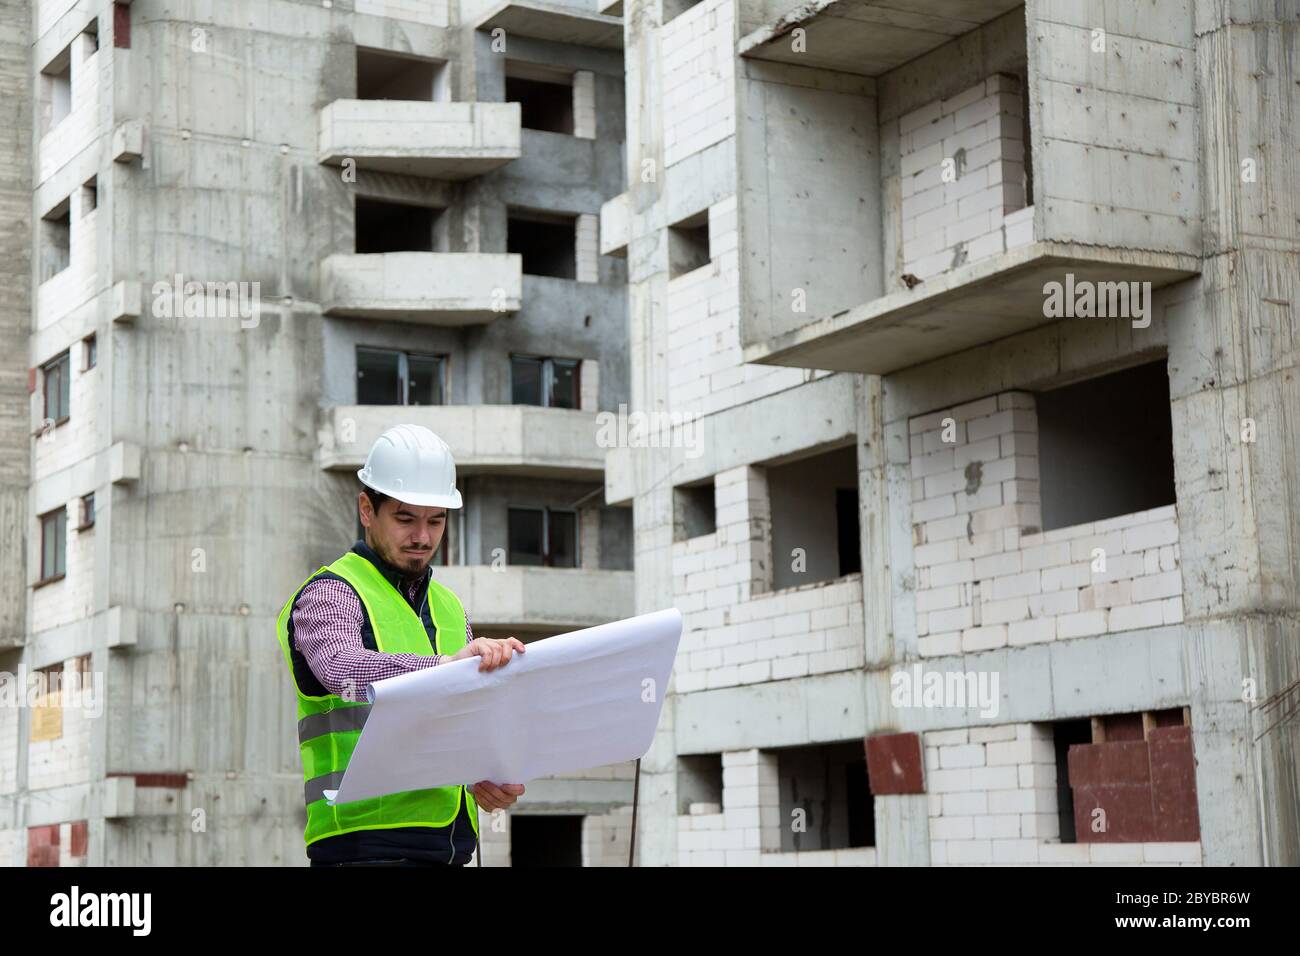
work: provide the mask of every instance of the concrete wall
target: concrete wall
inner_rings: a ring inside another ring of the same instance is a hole
[[[7,134],[0,162],[0,283],[0,436],[4,448],[12,450],[0,464],[0,555],[4,555],[0,589],[0,648],[10,648],[24,641],[26,624],[26,540],[28,535],[27,488],[30,464],[28,453],[28,367],[26,342],[31,310],[33,221],[31,207],[31,165],[33,105],[30,48],[31,10],[26,2],[7,0],[0,4],[0,105]],[[0,662],[10,659],[0,651]]]
[[[1200,178],[1196,153],[1201,114],[1197,105],[1193,0],[1156,5],[1133,4],[1100,9],[1063,0],[1033,0],[1027,6],[1036,192],[1036,235],[1057,240],[1199,254],[1202,250]]]

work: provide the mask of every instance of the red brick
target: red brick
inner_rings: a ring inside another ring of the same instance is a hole
[[[1103,718],[1105,742],[1140,741],[1144,740],[1144,731],[1142,714],[1130,714],[1108,715]]]
[[[872,795],[907,794],[924,794],[923,756],[919,734],[912,733],[875,735],[865,739],[865,745],[869,784]]]
[[[1069,781],[1072,787],[1084,785],[1107,785],[1150,786],[1150,775],[1148,749],[1146,741],[1132,741],[1077,745],[1070,746],[1068,756]]]
[[[1074,799],[1076,838],[1079,843],[1117,843],[1142,842],[1157,839],[1152,806],[1152,790],[1151,786],[1111,785],[1079,785],[1074,788]],[[1099,807],[1105,812],[1103,832],[1093,832],[1093,811]]]
[[[1151,731],[1149,741],[1154,817],[1157,839],[1164,841],[1196,841],[1200,839],[1195,772],[1195,763],[1190,728],[1183,726],[1155,728]]]
[[[70,847],[70,854],[74,857],[83,857],[87,856],[88,834],[88,821],[78,821],[71,824]]]

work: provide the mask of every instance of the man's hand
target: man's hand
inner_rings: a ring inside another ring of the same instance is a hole
[[[510,659],[514,651],[525,653],[525,644],[513,637],[503,639],[476,638],[455,654],[451,660],[461,660],[476,656],[481,658],[479,671],[489,671],[505,665]]]
[[[523,795],[525,788],[523,784],[505,784],[497,785],[487,781],[480,781],[470,788],[478,805],[490,812],[500,809],[507,809],[515,803],[519,796]]]

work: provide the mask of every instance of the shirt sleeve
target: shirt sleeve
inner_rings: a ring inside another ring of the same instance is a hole
[[[325,578],[313,582],[302,590],[292,613],[295,645],[305,658],[311,671],[327,690],[352,701],[364,700],[366,684],[404,673],[436,666],[450,660],[450,655],[387,654],[365,648],[361,635],[364,619],[360,601],[351,587],[341,581]]]

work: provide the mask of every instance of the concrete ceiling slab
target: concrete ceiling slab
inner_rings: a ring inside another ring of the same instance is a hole
[[[1044,284],[1053,281],[1065,282],[1067,273],[1073,274],[1075,283],[1150,281],[1153,290],[1197,275],[1201,265],[1196,257],[1136,250],[1120,250],[1059,243],[1039,242],[972,263],[926,281],[915,288],[890,294],[744,349],[744,361],[762,364],[879,374],[886,374],[1059,320],[1044,314]],[[1078,318],[1073,321],[1090,322],[1131,321],[1123,318]]]
[[[623,49],[623,21],[618,17],[588,12],[569,7],[524,0],[509,0],[495,8],[476,24],[476,29],[489,30],[499,27],[512,34],[563,43],[607,49]]]
[[[812,0],[739,39],[738,53],[745,57],[875,77],[883,74],[982,25],[1023,4],[1020,0]],[[803,29],[799,50],[794,49],[794,29]]]

